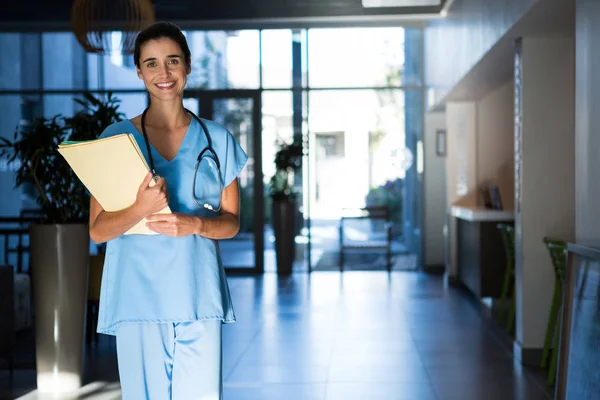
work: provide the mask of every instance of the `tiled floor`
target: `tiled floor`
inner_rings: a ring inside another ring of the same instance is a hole
[[[446,286],[440,277],[408,272],[395,272],[390,275],[384,272],[318,272],[311,275],[301,274],[282,281],[270,273],[260,278],[234,277],[230,279],[238,323],[224,326],[224,358],[225,400],[431,400],[543,400],[551,398],[548,390],[533,373],[514,363],[504,342],[468,298],[458,290]],[[114,341],[103,337],[98,348],[91,349],[86,357],[86,382],[95,382],[85,389],[93,393],[79,396],[88,400],[119,399]],[[32,370],[20,370],[10,388],[6,371],[0,371],[0,398],[13,399],[30,391],[35,385],[35,376]],[[22,400],[39,398],[34,394],[28,394]]]

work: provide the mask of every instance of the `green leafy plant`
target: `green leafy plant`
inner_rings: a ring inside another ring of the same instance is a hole
[[[404,183],[402,179],[398,178],[393,181],[388,181],[383,185],[370,189],[366,197],[366,207],[380,207],[385,206],[389,208],[391,221],[394,223],[394,230],[397,232],[401,230],[403,217],[403,189]]]
[[[42,222],[47,223],[87,223],[89,215],[89,195],[84,186],[58,151],[58,145],[65,140],[77,141],[97,139],[107,126],[124,118],[123,114],[118,111],[120,101],[109,93],[104,101],[99,99],[86,92],[81,99],[75,100],[81,109],[72,117],[57,115],[51,118],[36,118],[28,128],[19,127],[15,132],[12,140],[0,137],[0,157],[5,158],[10,165],[15,165],[15,188],[29,183],[36,189]]]
[[[296,141],[288,144],[280,140],[278,143],[280,147],[275,156],[274,162],[277,170],[271,179],[270,184],[271,189],[270,194],[272,199],[276,201],[288,201],[293,200],[294,196],[292,189],[293,180],[293,175],[301,166],[303,151],[302,142]]]

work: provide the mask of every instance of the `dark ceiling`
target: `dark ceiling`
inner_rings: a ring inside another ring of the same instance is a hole
[[[361,0],[179,0],[154,0],[156,19],[175,22],[187,29],[217,28],[228,29],[228,25],[234,27],[269,27],[273,24],[292,27],[296,26],[333,25],[360,22],[365,23],[388,20],[392,17],[428,14],[438,14],[443,6],[368,8],[363,8]],[[65,30],[70,28],[70,10],[74,0],[24,0],[18,1],[0,0],[0,31],[30,31]],[[117,2],[123,0],[103,0],[107,2]]]

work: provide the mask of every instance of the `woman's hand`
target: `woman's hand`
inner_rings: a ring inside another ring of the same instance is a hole
[[[151,230],[159,234],[175,237],[187,236],[188,235],[197,234],[201,231],[202,219],[188,214],[180,213],[173,213],[169,214],[156,214],[148,216],[146,226]]]
[[[206,218],[183,213],[161,214],[155,214],[148,216],[146,226],[151,230],[157,233],[174,237],[178,237],[195,234],[209,239],[218,240],[231,238],[236,236],[239,231],[240,224],[239,219],[239,184],[236,178],[232,183],[225,188],[222,193],[221,210],[218,216]]]
[[[149,172],[140,186],[136,198],[135,207],[142,216],[145,217],[158,212],[168,206],[168,198],[167,185],[165,179],[159,177],[154,186],[149,186],[153,178],[152,173]]]

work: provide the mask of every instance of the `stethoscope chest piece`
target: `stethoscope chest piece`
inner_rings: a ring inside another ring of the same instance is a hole
[[[195,203],[199,206],[214,212],[219,212],[221,208],[221,195],[223,190],[223,186],[220,167],[220,163],[217,155],[212,146],[211,137],[205,124],[197,115],[185,108],[184,108],[201,126],[207,140],[207,146],[199,153],[194,170],[194,173],[192,185],[192,197]],[[196,195],[196,185],[198,170],[204,158],[208,162],[212,161],[216,170],[216,180],[218,181],[219,191],[218,205],[215,207],[207,202],[200,201]],[[151,171],[155,180],[159,177],[155,169],[155,166],[145,126],[145,118],[148,108],[146,108],[142,114],[141,123],[142,132],[145,142]]]

